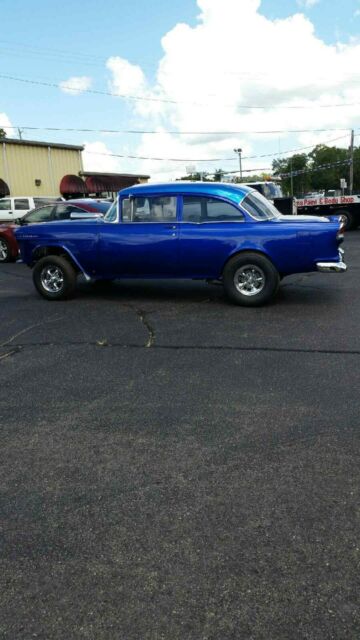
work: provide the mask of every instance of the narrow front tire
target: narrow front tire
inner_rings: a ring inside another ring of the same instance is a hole
[[[35,287],[41,296],[49,300],[62,300],[70,297],[74,292],[76,284],[76,271],[66,258],[54,255],[55,256],[47,256],[39,260],[36,264],[33,270],[33,280]]]

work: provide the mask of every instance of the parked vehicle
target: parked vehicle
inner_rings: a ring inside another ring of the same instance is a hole
[[[320,193],[308,194],[301,198],[296,199],[297,212],[300,216],[304,214],[318,216],[340,215],[344,216],[346,230],[354,230],[360,225],[360,195],[333,195],[329,194]]]
[[[17,228],[15,234],[20,245],[23,261],[33,268],[34,285],[40,294],[50,300],[64,299],[74,292],[77,275],[82,273],[87,280],[106,280],[120,278],[183,278],[221,281],[230,300],[238,304],[252,307],[267,302],[276,294],[281,278],[290,274],[315,271],[340,272],[347,270],[339,246],[343,239],[342,221],[335,217],[331,219],[310,217],[282,216],[272,204],[256,191],[248,187],[217,183],[175,183],[138,185],[122,190],[103,219],[59,222]]]
[[[0,222],[13,222],[23,217],[31,210],[47,204],[53,204],[64,199],[60,197],[42,196],[31,197],[25,196],[19,196],[17,197],[10,197],[0,198]]]
[[[10,262],[17,259],[19,252],[19,248],[15,236],[15,231],[19,225],[23,226],[28,224],[48,222],[59,220],[66,220],[70,218],[74,219],[96,217],[104,215],[112,204],[110,202],[87,199],[80,199],[69,201],[40,207],[29,212],[22,218],[18,221],[18,225],[14,224],[0,224],[0,262]]]

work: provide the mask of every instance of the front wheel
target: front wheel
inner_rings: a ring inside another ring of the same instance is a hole
[[[5,239],[0,237],[0,263],[4,263],[11,262],[13,259],[11,255],[10,247],[8,243]]]
[[[70,297],[74,290],[76,285],[76,273],[73,267],[68,260],[62,257],[54,255],[55,256],[46,256],[37,262],[33,270],[33,282],[38,292],[45,298],[49,300],[62,300]]]
[[[249,252],[245,252],[232,258],[227,264],[224,269],[223,276],[223,282],[226,293],[231,300],[237,304],[245,306],[259,306],[268,302],[276,293],[278,289],[280,279],[279,274],[272,263],[264,256],[260,254]]]

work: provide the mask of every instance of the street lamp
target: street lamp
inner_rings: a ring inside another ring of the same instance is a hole
[[[238,148],[234,149],[234,152],[238,154],[239,160],[239,165],[240,179],[242,182],[242,160],[241,156],[242,150],[241,148]]]

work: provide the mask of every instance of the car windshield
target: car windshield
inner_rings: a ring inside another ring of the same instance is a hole
[[[107,222],[115,222],[117,219],[117,199],[115,199],[115,200],[108,209],[106,214],[103,219]]]
[[[240,203],[241,207],[245,209],[251,216],[257,220],[269,220],[281,217],[280,213],[275,207],[272,203],[259,193],[255,191],[253,191],[246,196]]]

